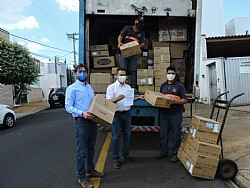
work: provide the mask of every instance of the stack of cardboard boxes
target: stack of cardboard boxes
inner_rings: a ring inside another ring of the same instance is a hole
[[[210,119],[198,116],[193,116],[190,125],[191,127],[188,133],[184,135],[181,145],[178,152],[178,157],[184,166],[192,176],[208,179],[214,180],[219,160],[219,157],[221,153],[221,147],[216,144],[220,131],[221,127],[220,123]]]
[[[109,56],[109,52],[108,45],[106,44],[102,45],[96,45],[90,46],[90,51],[93,63],[93,65],[94,69],[91,70],[90,79],[90,83],[95,93],[102,93],[106,92],[107,87],[111,82],[111,68],[115,66],[115,63],[114,56]]]
[[[145,92],[146,90],[150,90],[154,91],[154,74],[153,69],[137,69],[137,77],[138,91],[141,92]]]

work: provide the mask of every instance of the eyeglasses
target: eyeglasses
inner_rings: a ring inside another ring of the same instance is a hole
[[[78,73],[82,73],[82,72],[86,73],[86,71],[84,70],[78,70]]]

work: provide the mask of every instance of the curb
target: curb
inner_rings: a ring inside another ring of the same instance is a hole
[[[250,186],[250,181],[245,178],[239,173],[238,172],[235,178],[235,183],[241,188],[249,188]]]

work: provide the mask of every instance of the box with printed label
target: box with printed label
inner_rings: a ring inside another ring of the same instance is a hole
[[[155,84],[160,85],[161,85],[165,82],[166,82],[167,79],[164,77],[160,78],[155,78]]]
[[[90,83],[95,93],[105,93],[108,86],[109,85],[111,84],[111,74],[107,73],[91,73],[90,76]]]
[[[157,78],[164,78],[162,77],[166,78],[166,70],[156,69],[154,71],[154,77]]]
[[[101,45],[94,45],[90,46],[90,51],[108,51],[108,44],[105,44]]]
[[[109,56],[109,51],[92,51],[91,54],[92,57],[104,57]]]
[[[141,52],[140,46],[138,42],[136,41],[131,41],[133,42],[126,43],[122,46],[120,46],[120,48],[122,55],[124,58],[132,56],[138,54],[142,53]]]
[[[114,67],[115,65],[114,56],[110,56],[108,57],[95,57],[93,58],[94,64],[94,68],[105,68]]]
[[[218,134],[220,133],[221,126],[220,123],[214,120],[207,118],[199,116],[193,115],[192,118],[190,125],[196,129],[198,130],[210,132]]]
[[[157,107],[168,108],[170,107],[169,101],[171,100],[170,98],[159,92],[152,91],[148,90],[146,90],[145,93],[145,100],[151,104],[152,105]]]
[[[215,144],[217,143],[218,137],[219,135],[214,133],[202,131],[196,129],[192,127],[191,127],[189,131],[190,134],[192,138],[194,138],[200,141],[206,142],[210,143]]]
[[[221,147],[219,145],[215,144],[213,144],[196,140],[197,139],[192,138],[190,134],[185,134],[186,136],[184,141],[181,141],[185,144],[186,143],[192,147],[195,151],[198,154],[205,155],[210,157],[217,158],[220,156],[221,152]]]
[[[154,81],[153,77],[149,78],[137,78],[137,84],[140,85],[154,85]]]
[[[116,109],[116,104],[115,104],[101,95],[97,94],[92,101],[91,106],[90,104],[89,110],[94,116],[94,117],[93,121],[97,123],[102,125],[107,126],[111,124],[112,124],[114,116]]]
[[[154,73],[153,75],[154,72],[153,69],[137,69],[137,78],[150,78],[154,77]]]

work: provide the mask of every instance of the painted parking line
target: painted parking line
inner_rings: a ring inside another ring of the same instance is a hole
[[[112,135],[111,131],[109,131],[106,138],[101,151],[96,165],[96,170],[100,172],[103,172],[104,170],[105,163],[107,158],[108,151],[110,146]],[[91,178],[91,182],[94,187],[97,188],[98,188],[100,184],[101,178]]]

